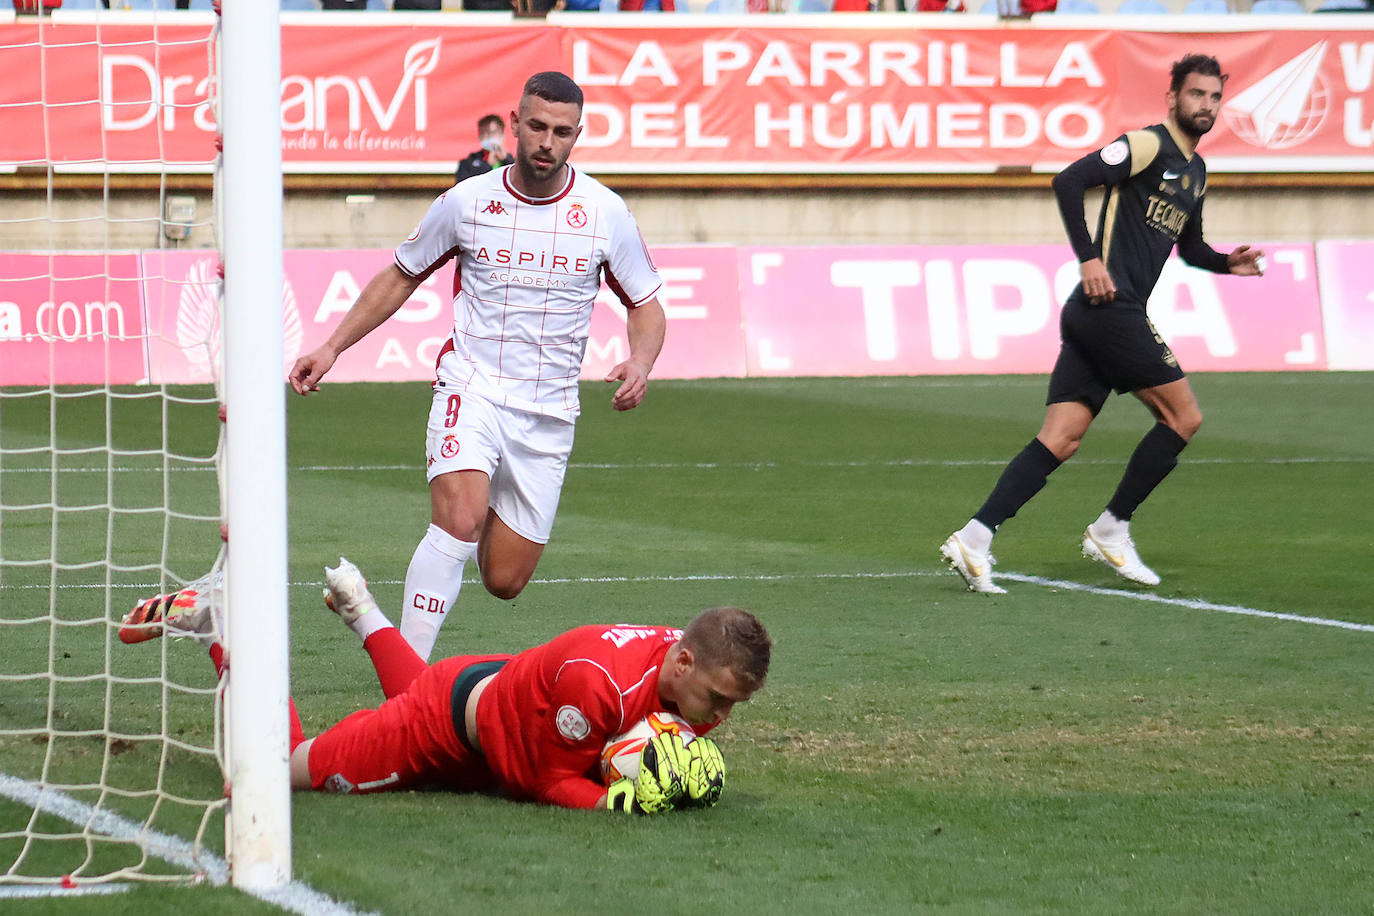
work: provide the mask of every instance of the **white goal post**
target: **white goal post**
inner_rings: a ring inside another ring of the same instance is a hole
[[[223,142],[222,203],[225,276],[224,337],[224,386],[227,411],[225,482],[229,531],[227,575],[229,658],[227,718],[231,801],[226,829],[233,885],[261,890],[282,885],[291,877],[288,687],[288,617],[285,454],[285,399],[281,308],[282,282],[282,178],[280,114],[280,33],[278,0],[231,0],[222,5],[220,107]]]

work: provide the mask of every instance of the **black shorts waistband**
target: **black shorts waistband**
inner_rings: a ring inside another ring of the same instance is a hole
[[[461,743],[471,752],[476,753],[466,733],[465,712],[468,699],[479,682],[498,671],[507,664],[507,660],[494,660],[472,664],[462,670],[455,680],[451,694],[451,715],[454,731]]]

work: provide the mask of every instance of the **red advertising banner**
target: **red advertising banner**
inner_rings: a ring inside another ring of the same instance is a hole
[[[1064,246],[741,248],[742,296],[750,376],[823,376],[1049,372],[1058,351],[1058,321],[1061,304],[1078,280],[1078,265]],[[1270,269],[1263,279],[1224,277],[1188,268],[1175,258],[1167,264],[1150,303],[1151,318],[1189,372],[1326,368],[1312,246],[1268,245]]]
[[[1343,31],[1297,28],[1232,32],[1206,36],[1205,51],[1218,57],[1228,75],[1220,120],[1199,147],[1212,171],[1369,170],[1374,166],[1374,29]],[[1182,49],[1199,36],[1183,33],[1133,33],[1121,43],[1118,65],[1124,73],[1158,73],[1152,92],[1134,92],[1124,97],[1118,113],[1127,127],[1159,122],[1163,116],[1162,94],[1167,85],[1161,62],[1176,59]]]
[[[1326,241],[1317,243],[1316,252],[1328,353],[1329,368],[1343,370],[1374,370],[1374,241]]]
[[[138,255],[128,251],[93,254],[45,254],[0,252],[0,385],[133,383],[145,380],[144,335]]]
[[[1023,30],[922,30],[907,20],[904,28],[888,31],[799,28],[567,29],[566,44],[574,78],[589,92],[578,158],[589,170],[616,168],[618,163],[653,158],[662,171],[734,170],[925,171],[1072,159],[1105,141],[1113,128],[1113,100],[1122,92],[1113,63],[1120,34],[1106,31],[1054,32]]]
[[[1271,16],[1226,32],[1062,30],[969,17],[932,24],[924,17],[874,15],[859,27],[787,24],[711,25],[707,19],[665,17],[655,29],[609,18],[560,16],[546,24],[472,25],[469,18],[434,15],[420,24],[412,17],[283,25],[281,111],[285,168],[293,172],[449,172],[475,142],[475,121],[486,113],[508,114],[528,73],[559,67],[581,83],[588,99],[575,160],[590,172],[957,172],[1019,167],[1053,170],[1128,130],[1163,120],[1168,63],[1190,47],[1216,54],[1230,74],[1222,119],[1201,145],[1211,167],[1220,171],[1345,170],[1374,167],[1374,29],[1307,19],[1275,32]],[[56,24],[21,21],[0,25],[0,104],[7,126],[0,138],[0,170],[52,162],[74,171],[209,170],[215,133],[209,23],[205,16],[124,24],[68,13]]]

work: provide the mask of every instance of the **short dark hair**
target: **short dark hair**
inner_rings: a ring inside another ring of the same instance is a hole
[[[532,75],[524,85],[522,96],[534,96],[550,102],[575,104],[581,109],[584,101],[583,91],[569,76],[557,71],[544,71]]]
[[[695,663],[712,668],[726,667],[733,673],[743,687],[752,692],[762,687],[770,666],[772,640],[762,623],[752,614],[738,607],[725,606],[711,608],[700,613],[687,624],[682,637],[682,644],[692,651]]]
[[[479,133],[487,130],[489,126],[493,126],[497,129],[504,131],[506,126],[504,120],[498,115],[493,113],[483,116],[477,123]]]
[[[1204,76],[1216,77],[1221,80],[1224,85],[1228,78],[1228,74],[1223,74],[1218,60],[1214,57],[1202,54],[1190,54],[1172,64],[1170,73],[1171,77],[1169,91],[1175,93],[1181,89],[1188,75],[1194,73]]]

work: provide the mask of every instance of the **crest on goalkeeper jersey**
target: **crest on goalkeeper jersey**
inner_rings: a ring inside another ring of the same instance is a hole
[[[580,709],[571,705],[563,705],[556,713],[556,726],[561,735],[571,741],[579,741],[587,737],[590,732],[590,726],[585,716]]]

